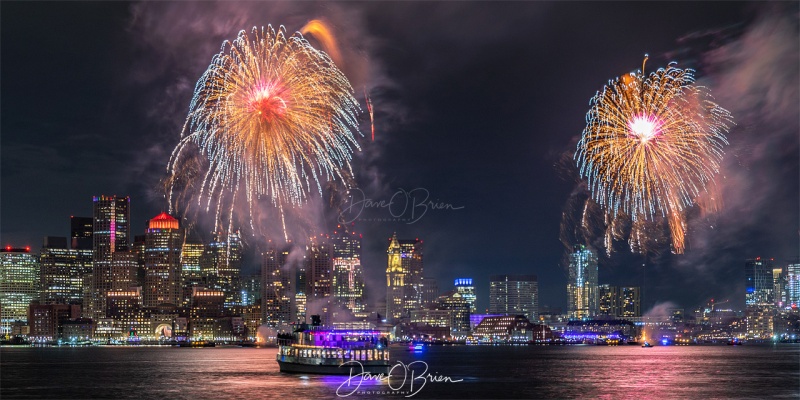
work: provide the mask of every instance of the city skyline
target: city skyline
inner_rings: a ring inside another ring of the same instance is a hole
[[[560,27],[545,16],[566,13],[568,5],[534,4],[522,11],[509,5],[456,7],[467,21],[504,20],[504,25],[480,25],[487,35],[465,35],[462,28],[439,24],[440,18],[420,19],[420,29],[407,35],[402,20],[412,12],[411,7],[393,5],[397,17],[387,18],[379,6],[365,5],[354,15],[336,7],[329,14],[314,5],[287,5],[288,10],[264,10],[260,4],[221,9],[213,4],[191,4],[189,14],[205,18],[214,13],[238,23],[207,32],[172,32],[162,15],[177,15],[171,4],[11,4],[3,5],[3,138],[2,245],[36,248],[44,236],[66,236],[67,216],[89,216],[92,195],[131,196],[131,236],[144,233],[147,220],[168,208],[158,189],[169,150],[176,144],[193,85],[220,42],[253,25],[283,24],[292,32],[309,20],[322,14],[333,21],[347,54],[360,48],[369,56],[366,67],[348,57],[343,69],[349,74],[356,92],[369,91],[375,111],[376,142],[358,138],[363,149],[354,160],[357,182],[369,199],[388,200],[400,189],[426,188],[432,200],[463,209],[431,210],[414,224],[374,220],[391,219],[383,209],[367,209],[357,224],[364,237],[362,263],[368,285],[385,280],[385,244],[392,231],[405,238],[422,237],[426,242],[425,273],[444,283],[464,275],[475,279],[480,309],[486,308],[490,275],[497,273],[538,275],[541,304],[566,309],[567,251],[559,241],[561,220],[575,187],[574,146],[584,122],[587,101],[608,78],[635,70],[646,52],[654,69],[673,60],[698,71],[698,77],[709,85],[721,105],[731,110],[738,125],[730,134],[721,183],[725,208],[711,224],[696,215],[691,221],[686,254],[644,258],[630,254],[622,241],[610,257],[598,249],[600,282],[620,286],[642,286],[646,306],[671,301],[688,307],[715,298],[729,298],[743,307],[742,259],[771,256],[785,264],[797,256],[797,129],[795,52],[784,53],[779,46],[795,26],[772,7],[735,3],[722,5],[591,5]],[[777,82],[753,82],[741,66],[726,68],[727,59],[743,64],[748,58],[770,60]],[[774,84],[786,87],[764,107],[752,111],[749,102],[763,97]],[[642,36],[633,38],[616,29],[598,29],[625,21],[633,23]],[[34,21],[59,28],[59,39],[28,29]],[[568,34],[580,24],[602,32],[596,39]],[[645,10],[658,16],[659,30],[633,17]],[[116,49],[87,65],[83,62],[95,48]],[[560,36],[559,50],[550,47],[542,37]],[[440,5],[424,4],[432,17],[444,12]],[[259,260],[251,255],[245,273],[257,271]],[[61,61],[62,69],[44,67],[52,56]],[[429,66],[421,78],[414,72],[416,64]],[[750,83],[741,89],[729,84],[737,79]],[[30,43],[18,44],[11,37],[29,37]],[[472,55],[454,61],[451,51]],[[485,77],[480,83],[469,79],[477,72]],[[168,55],[184,47],[181,59]],[[490,49],[496,51],[490,60],[482,54]],[[171,65],[157,62],[163,54]],[[365,117],[360,130],[370,130]],[[601,14],[613,19],[600,23]],[[440,50],[428,54],[428,45]]]

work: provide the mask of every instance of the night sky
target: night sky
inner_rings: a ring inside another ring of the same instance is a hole
[[[364,236],[363,262],[373,297],[383,296],[387,240],[394,231],[402,238],[422,238],[425,246],[425,275],[437,277],[442,291],[451,288],[453,277],[475,278],[479,310],[488,307],[488,278],[496,273],[538,274],[541,305],[566,307],[565,248],[560,239],[560,226],[569,198],[581,189],[572,157],[593,95],[611,78],[639,69],[645,52],[649,54],[648,72],[677,60],[679,66],[697,70],[697,78],[735,118],[718,182],[725,206],[715,216],[691,216],[686,254],[632,255],[623,242],[613,255],[600,257],[600,283],[645,286],[645,307],[669,301],[691,309],[713,297],[744,305],[744,259],[756,256],[774,257],[780,266],[798,256],[800,236],[800,191],[798,3],[548,3],[544,2],[338,3],[137,3],[109,2],[61,3],[3,1],[1,7],[2,244],[38,248],[44,236],[69,236],[69,216],[91,216],[92,195],[131,195],[132,234],[143,234],[148,220],[168,207],[158,182],[165,176],[169,155],[179,140],[194,85],[224,40],[234,38],[239,30],[271,24],[296,32],[310,19],[322,19],[331,25],[343,51],[342,67],[366,112],[363,91],[369,91],[375,110],[376,141],[369,140],[369,119],[362,115],[361,151],[355,155],[353,165],[358,185],[371,200],[388,200],[400,189],[426,188],[431,200],[461,209],[430,210],[416,222],[374,220],[389,218],[387,210],[367,209],[355,226]],[[245,273],[257,271],[257,257],[249,257]],[[260,238],[247,238],[253,254]]]

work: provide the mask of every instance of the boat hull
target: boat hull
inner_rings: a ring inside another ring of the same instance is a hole
[[[382,374],[388,374],[390,367],[387,362],[371,361],[359,361],[360,365],[356,363],[315,363],[311,360],[305,361],[286,361],[279,359],[277,361],[281,372],[288,373],[321,374],[326,375],[356,375],[362,373],[369,373],[373,375]]]

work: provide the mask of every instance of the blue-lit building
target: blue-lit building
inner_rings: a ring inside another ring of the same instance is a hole
[[[592,317],[597,315],[599,299],[598,292],[598,259],[595,251],[583,245],[574,245],[573,252],[569,254],[569,262],[568,271],[569,275],[567,288],[568,300],[568,313],[570,318],[579,319]]]
[[[774,331],[774,300],[773,259],[758,257],[745,261],[745,274],[746,292],[745,299],[746,307],[745,314],[747,326],[747,337],[757,339],[771,339]]]
[[[457,292],[461,294],[461,298],[465,300],[469,304],[470,312],[475,314],[476,310],[476,297],[472,278],[458,278],[454,280],[454,285]]]

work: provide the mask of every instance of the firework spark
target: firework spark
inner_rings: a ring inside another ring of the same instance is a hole
[[[586,117],[587,123],[575,154],[582,178],[586,176],[593,200],[602,206],[613,220],[621,213],[628,214],[635,224],[639,220],[652,221],[665,219],[670,229],[673,251],[683,253],[686,227],[685,210],[697,202],[700,195],[704,194],[718,172],[723,153],[723,146],[727,144],[726,134],[732,121],[730,113],[715,103],[705,87],[695,85],[693,70],[677,68],[673,62],[666,67],[645,76],[643,70],[626,75],[611,81],[590,100],[591,107]],[[635,229],[638,235],[644,230]]]
[[[314,187],[321,195],[323,183],[334,180],[346,181],[352,174],[351,167],[352,152],[359,148],[353,136],[357,129],[357,115],[360,110],[349,81],[325,52],[315,49],[299,33],[289,36],[281,26],[277,31],[270,26],[260,29],[254,28],[249,35],[243,30],[233,42],[225,41],[221,49],[197,83],[181,140],[173,152],[168,166],[170,207],[186,211],[194,204],[206,210],[215,209],[217,225],[226,218],[230,228],[233,222],[234,204],[246,198],[252,228],[254,210],[261,199],[268,199],[279,211],[283,222],[283,209],[304,204]],[[206,168],[199,172],[197,159],[202,160]]]

